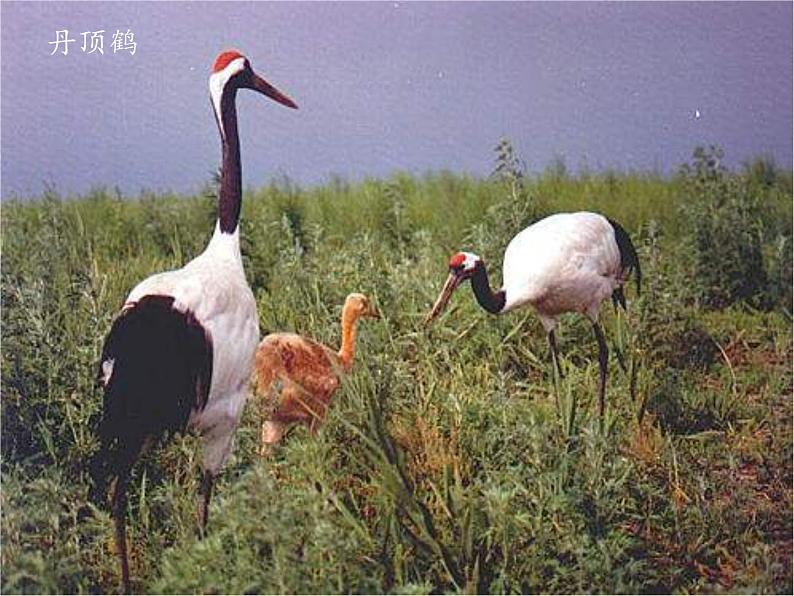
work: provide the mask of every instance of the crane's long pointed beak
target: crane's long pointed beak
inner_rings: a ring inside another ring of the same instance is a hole
[[[298,109],[297,104],[291,99],[262,78],[255,74],[252,73],[248,87],[259,92],[279,103],[293,109]]]
[[[438,296],[431,310],[426,316],[424,320],[424,325],[427,326],[436,318],[441,314],[446,307],[451,296],[457,287],[461,284],[462,278],[454,273],[450,273],[445,282],[443,287]]]

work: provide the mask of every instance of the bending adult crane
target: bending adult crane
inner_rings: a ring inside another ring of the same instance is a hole
[[[104,387],[103,413],[99,426],[100,449],[92,464],[93,497],[103,499],[109,479],[116,478],[112,499],[115,535],[124,591],[130,592],[125,526],[126,495],[130,472],[137,460],[155,441],[169,433],[196,429],[203,439],[203,468],[198,515],[199,532],[204,535],[213,480],[233,448],[233,437],[242,413],[259,334],[256,304],[244,274],[239,243],[239,223],[242,199],[240,154],[236,110],[237,89],[251,89],[293,109],[297,104],[252,71],[248,59],[236,51],[225,51],[216,58],[209,81],[211,102],[221,139],[222,159],[219,193],[219,213],[213,236],[205,250],[182,268],[153,275],[136,286],[128,296],[105,341],[101,356],[100,377]]]
[[[512,239],[505,250],[503,265],[503,287],[495,292],[491,289],[484,261],[474,253],[458,252],[449,260],[449,275],[432,309],[424,320],[427,325],[444,310],[453,292],[463,281],[470,279],[475,298],[482,308],[493,314],[503,314],[529,303],[534,307],[547,334],[554,364],[562,376],[554,331],[559,315],[566,312],[577,312],[586,316],[591,322],[599,348],[600,379],[598,392],[600,417],[604,414],[605,390],[607,371],[608,347],[598,317],[601,303],[611,295],[614,304],[627,308],[622,286],[634,269],[638,293],[641,285],[641,272],[636,251],[627,232],[616,222],[599,214],[588,212],[554,214],[530,225]]]

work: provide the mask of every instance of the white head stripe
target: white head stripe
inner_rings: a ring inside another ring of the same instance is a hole
[[[479,260],[480,262],[480,257],[473,253],[465,252],[465,251],[461,253],[466,257],[463,263],[465,271],[474,267]]]
[[[219,122],[222,122],[221,113],[221,97],[224,89],[230,78],[244,69],[245,65],[245,58],[242,56],[233,60],[223,69],[210,75],[209,84],[210,93],[214,109],[216,113]]]

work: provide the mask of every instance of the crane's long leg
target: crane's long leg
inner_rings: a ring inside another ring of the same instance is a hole
[[[553,329],[548,332],[548,339],[551,350],[553,362],[557,370],[560,380],[564,377],[559,359],[559,352],[557,347],[555,334]]]
[[[123,590],[125,594],[131,594],[131,589],[127,551],[125,519],[126,513],[127,491],[131,469],[141,453],[143,443],[143,439],[135,440],[128,440],[128,444],[124,450],[118,454],[116,465],[117,474],[113,494],[111,506],[115,529],[115,541],[121,569]]]
[[[626,359],[620,346],[617,341],[613,341],[613,348],[619,365],[623,372],[627,374],[628,370]],[[623,338],[623,328],[622,324],[623,318],[621,311],[616,307],[615,311],[616,315],[616,329],[618,337]],[[626,312],[625,303],[625,297],[623,297],[623,311]],[[622,288],[619,288],[621,291],[620,295],[623,296],[622,292]],[[614,300],[614,293],[613,295],[613,302]]]
[[[599,400],[599,416],[603,419],[605,407],[605,389],[607,373],[608,355],[609,353],[607,343],[600,325],[597,321],[593,323],[593,328],[599,347],[599,356],[600,378],[598,394]]]
[[[112,502],[112,514],[114,521],[116,547],[121,569],[123,594],[131,594],[128,559],[127,555],[125,519],[126,509],[126,493],[129,476],[129,469],[126,472],[118,476],[116,482]]]
[[[208,514],[209,504],[211,496],[214,478],[213,474],[209,471],[205,470],[203,476],[200,491],[200,495],[198,515],[199,537],[202,538],[205,536],[206,526],[208,519]]]

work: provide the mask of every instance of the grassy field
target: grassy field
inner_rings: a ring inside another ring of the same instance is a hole
[[[349,183],[338,179],[307,191],[285,181],[246,193],[243,218],[243,251],[247,275],[257,299],[262,333],[290,329],[335,345],[338,341],[340,308],[347,293],[360,290],[374,298],[384,318],[362,322],[355,369],[337,394],[326,425],[316,437],[296,428],[267,462],[256,455],[261,410],[250,400],[237,437],[237,449],[219,478],[205,541],[196,538],[195,510],[199,469],[196,437],[179,437],[138,466],[131,489],[128,533],[134,589],[153,593],[340,592],[733,592],[792,593],[792,176],[762,158],[734,172],[718,166],[719,150],[698,150],[674,177],[615,172],[569,174],[560,166],[526,177],[507,146],[502,145],[494,178],[478,179],[442,173]],[[121,302],[136,282],[156,271],[180,266],[202,250],[211,233],[216,205],[209,185],[204,197],[143,196],[133,200],[104,189],[66,200],[51,192],[33,201],[4,203],[2,223],[2,592],[114,592],[119,581],[110,515],[87,505],[87,460],[97,445],[92,433],[102,398],[94,382],[101,343]],[[420,325],[446,275],[446,260],[457,249],[472,249],[485,258],[497,283],[503,247],[524,225],[548,213],[580,209],[598,210],[624,224],[638,247],[644,275],[643,294],[630,287],[628,315],[604,305],[603,320],[608,340],[626,356],[628,373],[611,358],[606,424],[599,424],[595,399],[598,370],[595,344],[588,323],[575,315],[563,318],[559,337],[566,377],[555,386],[544,332],[530,308],[499,318],[480,311],[467,287],[458,292],[448,312],[427,331]]]

